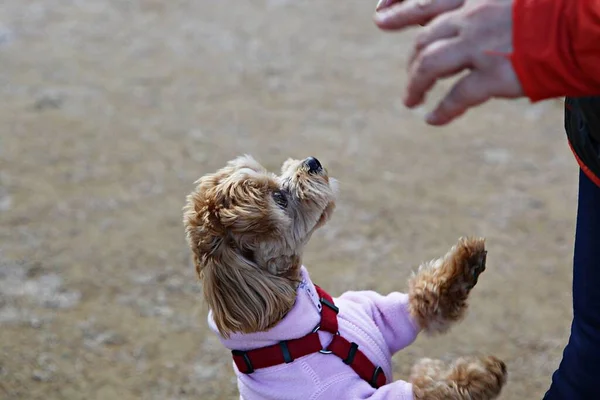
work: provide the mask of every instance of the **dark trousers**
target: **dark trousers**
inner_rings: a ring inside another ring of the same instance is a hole
[[[570,339],[564,350],[563,358],[558,369],[553,375],[552,384],[543,400],[600,400],[600,187],[596,186],[584,173],[580,171],[579,194],[576,233],[573,266],[573,305],[574,317],[572,322]]]

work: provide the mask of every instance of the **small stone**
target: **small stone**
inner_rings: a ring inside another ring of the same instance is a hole
[[[131,275],[131,279],[133,283],[137,284],[146,285],[155,283],[157,279],[157,275],[155,273],[149,272],[138,272],[136,273]]]
[[[527,203],[529,203],[529,207],[533,209],[543,209],[545,204],[543,200],[539,199],[532,199]]]
[[[102,344],[112,346],[118,346],[122,345],[126,343],[126,338],[122,335],[118,333],[112,332],[104,332],[98,336],[98,339]]]
[[[193,129],[188,132],[188,136],[193,139],[199,141],[205,139],[206,136],[205,135],[200,129]]]
[[[505,164],[510,161],[512,157],[509,151],[505,149],[499,148],[489,149],[484,150],[483,154],[483,158],[486,163],[493,164]]]
[[[193,367],[194,369],[194,373],[195,377],[199,379],[204,380],[212,378],[216,376],[218,371],[217,367],[206,364],[198,363]]]
[[[42,327],[43,323],[44,322],[40,319],[36,317],[34,317],[30,319],[29,324],[33,329],[39,329]]]
[[[58,98],[46,97],[45,96],[35,101],[34,105],[34,109],[37,111],[43,111],[49,109],[59,109],[61,106],[63,101],[62,100]]]
[[[173,314],[173,310],[169,307],[165,306],[155,306],[153,309],[152,315],[156,316],[160,316],[167,317],[172,315]]]
[[[53,374],[56,370],[56,367],[53,363],[49,354],[43,353],[38,356],[37,363],[38,368],[32,372],[32,379],[42,382],[46,382],[51,380]]]
[[[50,380],[51,378],[51,373],[47,371],[38,370],[34,370],[32,374],[32,379],[36,381],[42,382],[46,382]]]
[[[30,279],[35,278],[41,274],[43,270],[41,263],[37,262],[36,262],[29,266],[29,267],[26,272],[26,276]]]
[[[171,276],[173,277],[168,278],[166,282],[166,286],[169,291],[180,291],[184,285],[185,283],[182,278],[175,276]]]
[[[48,296],[43,302],[43,306],[48,308],[57,309],[69,309],[75,307],[80,302],[81,298],[81,293],[73,291],[74,292],[69,292],[55,293]]]
[[[384,171],[382,174],[383,181],[392,182],[396,179],[395,174],[389,171]]]

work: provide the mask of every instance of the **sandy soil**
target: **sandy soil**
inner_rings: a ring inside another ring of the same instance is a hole
[[[315,279],[335,295],[347,289],[403,290],[411,270],[421,261],[440,255],[462,235],[483,235],[488,238],[489,266],[473,294],[469,318],[444,338],[422,338],[395,358],[396,378],[406,377],[411,364],[421,356],[450,358],[460,354],[491,353],[506,359],[511,377],[502,399],[537,399],[545,392],[567,339],[571,315],[570,290],[577,170],[563,135],[561,103],[492,102],[444,129],[429,128],[422,121],[425,110],[408,111],[400,106],[405,62],[414,32],[384,35],[371,24],[372,2],[353,0],[341,2],[266,0],[219,1],[199,0],[6,0],[0,3],[0,386],[2,399],[233,399],[237,394],[227,352],[206,329],[205,313],[184,240],[180,210],[194,180],[241,153],[250,153],[274,170],[288,157],[317,156],[343,184],[339,207],[331,223],[314,236],[305,260]],[[427,107],[431,107],[449,81],[435,90]]]

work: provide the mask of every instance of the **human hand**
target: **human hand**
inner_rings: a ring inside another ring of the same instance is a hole
[[[511,63],[510,56],[512,52],[512,8],[513,0],[481,0],[473,4],[465,4],[464,0],[381,0],[377,7],[374,19],[377,26],[383,30],[399,30],[419,24],[424,26],[416,38],[413,51],[409,58],[408,69],[408,82],[403,100],[405,105],[410,108],[416,107],[424,102],[426,94],[439,79],[451,77],[467,69],[468,73],[460,79],[437,105],[435,109],[427,115],[426,122],[432,125],[445,125],[466,112],[470,108],[477,106],[494,97],[505,98],[514,98],[523,96],[523,90]]]

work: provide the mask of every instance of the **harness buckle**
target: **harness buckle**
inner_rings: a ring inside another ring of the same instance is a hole
[[[333,352],[324,348],[324,349],[319,350],[319,353],[324,354],[332,354]],[[320,324],[318,324],[312,331],[311,333],[317,333],[320,329]],[[339,329],[335,334],[335,336],[339,336],[340,334]]]

